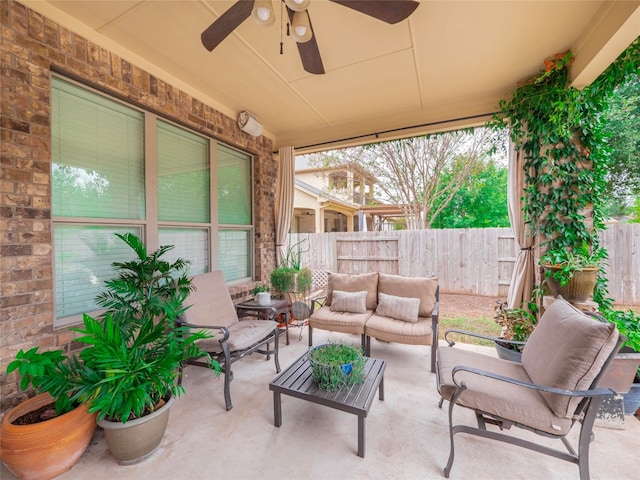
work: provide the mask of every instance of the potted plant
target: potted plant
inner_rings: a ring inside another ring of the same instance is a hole
[[[343,387],[364,382],[364,367],[365,361],[363,353],[360,349],[341,343],[327,343],[311,348],[308,354],[309,362],[312,368],[312,377],[319,387],[328,391],[336,391]]]
[[[280,265],[271,272],[270,277],[271,283],[276,291],[282,295],[288,293],[305,292],[310,290],[313,282],[311,270],[301,265],[301,259],[303,245],[306,239],[302,239],[290,246],[287,251]]]
[[[562,296],[566,300],[570,302],[575,301],[582,302],[587,301],[592,294],[596,285],[599,270],[606,258],[606,251],[602,248],[590,248],[584,241],[580,246],[574,248],[562,247],[547,250],[541,258],[540,262],[545,272],[545,278],[554,297]]]
[[[620,351],[605,375],[608,381],[614,378],[620,382],[616,389],[622,392],[625,413],[632,415],[636,413],[640,407],[640,315],[631,310],[624,311],[612,309],[603,313],[606,319],[616,324],[618,331],[627,338]]]
[[[270,304],[271,300],[271,293],[270,295],[271,288],[268,283],[264,283],[256,286],[250,291],[254,296],[258,304],[262,306],[266,306]]]
[[[59,350],[38,353],[38,347],[25,351],[21,350],[14,361],[10,362],[6,370],[9,374],[17,369],[21,376],[21,389],[25,390],[31,385],[39,393],[7,412],[2,421],[2,427],[0,431],[0,449],[2,461],[13,474],[22,479],[50,479],[70,469],[84,453],[95,431],[97,413],[89,413],[87,399],[81,395],[76,379],[84,374],[84,367],[76,356],[67,357]]]
[[[521,361],[522,350],[527,340],[535,328],[536,322],[536,318],[534,314],[527,310],[520,308],[507,308],[506,302],[498,302],[494,308],[496,313],[494,319],[502,328],[501,339],[506,341],[499,340],[494,342],[497,353],[500,358],[517,362]]]
[[[128,262],[112,264],[119,271],[116,278],[106,282],[107,290],[97,297],[98,304],[107,310],[98,320],[84,314],[82,328],[71,329],[81,334],[76,340],[88,346],[77,355],[63,362],[61,352],[54,357],[62,370],[69,364],[76,369],[68,385],[60,387],[62,392],[66,392],[71,402],[88,401],[90,412],[97,413],[99,424],[103,429],[112,455],[121,464],[137,463],[150,455],[160,443],[167,423],[171,403],[185,390],[178,380],[180,364],[189,359],[202,357],[208,358],[211,366],[219,372],[221,367],[197,346],[197,341],[211,337],[202,331],[192,331],[176,325],[175,319],[189,307],[182,305],[192,288],[192,283],[185,273],[188,262],[180,258],[170,263],[161,257],[174,246],[164,246],[149,255],[141,240],[133,234],[118,235],[133,251],[136,257]],[[33,369],[50,353],[34,353],[30,356],[22,355],[19,360],[30,364]]]

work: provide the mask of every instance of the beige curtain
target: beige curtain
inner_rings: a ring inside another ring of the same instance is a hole
[[[533,242],[529,229],[523,221],[522,202],[521,198],[524,194],[524,151],[515,151],[515,147],[511,141],[509,150],[508,181],[508,207],[510,220],[515,239],[517,254],[507,298],[508,308],[524,308],[523,302],[531,300],[531,293],[533,289],[535,269],[534,267]]]
[[[278,266],[285,256],[286,252],[284,245],[286,241],[290,228],[291,219],[293,212],[294,188],[295,155],[293,146],[288,146],[279,148],[279,165],[276,188],[275,213],[276,237],[276,258]]]

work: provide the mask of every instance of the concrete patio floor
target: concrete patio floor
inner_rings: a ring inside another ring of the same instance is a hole
[[[234,364],[235,377],[231,391],[234,408],[227,413],[224,407],[222,378],[217,379],[206,369],[190,366],[185,371],[186,394],[174,403],[166,434],[159,448],[149,459],[134,466],[120,466],[110,457],[102,432],[98,429],[86,453],[72,469],[60,476],[59,480],[154,479],[170,478],[195,480],[216,478],[235,479],[440,479],[448,456],[449,446],[446,408],[439,409],[434,375],[429,370],[429,349],[424,347],[388,344],[372,340],[372,356],[386,360],[385,398],[382,403],[376,398],[366,421],[366,458],[357,457],[357,417],[287,396],[282,397],[283,423],[279,429],[273,426],[273,397],[267,385],[275,376],[274,363],[257,354]],[[579,479],[578,469],[576,465],[513,446],[462,434],[456,436],[456,456],[451,479]],[[591,479],[596,480],[637,479],[640,447],[640,422],[628,415],[623,429],[595,427],[595,439],[590,448]],[[290,345],[285,345],[283,336],[279,359],[283,369],[306,351],[307,335],[306,328],[300,341],[294,327]],[[359,338],[316,330],[313,343],[342,339],[357,345]],[[543,438],[519,429],[511,429],[524,437],[534,437],[560,447],[560,442]],[[457,418],[474,424],[471,412],[459,408]],[[3,480],[15,478],[3,467],[0,474]]]

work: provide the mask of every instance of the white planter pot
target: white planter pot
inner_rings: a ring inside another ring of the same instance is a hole
[[[259,292],[257,295],[257,303],[261,306],[268,306],[271,302],[271,297],[270,292]]]

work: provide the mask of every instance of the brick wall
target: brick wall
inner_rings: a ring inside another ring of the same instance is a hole
[[[273,209],[277,174],[272,141],[265,137],[254,138],[240,131],[234,120],[111,52],[12,0],[2,0],[0,4],[0,203],[0,412],[23,400],[27,394],[19,391],[17,374],[5,376],[5,369],[18,350],[35,346],[72,348],[73,334],[66,329],[53,329],[53,295],[50,161],[51,157],[50,113],[50,80],[52,70],[65,73],[77,79],[160,113],[255,156],[256,272],[261,279],[275,266],[275,231]],[[241,297],[248,287],[234,287],[234,296]]]

